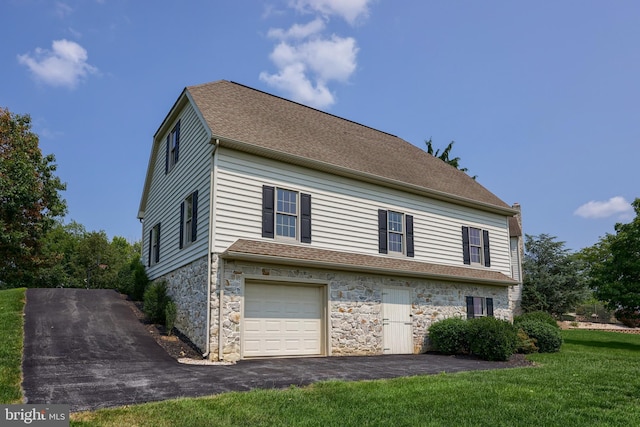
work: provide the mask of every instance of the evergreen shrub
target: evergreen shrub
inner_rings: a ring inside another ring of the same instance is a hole
[[[514,318],[514,324],[517,325],[525,321],[537,321],[541,322],[546,323],[558,329],[559,327],[555,318],[550,314],[546,312],[542,311],[535,311],[516,316]]]
[[[165,315],[166,308],[169,298],[167,294],[167,287],[165,281],[159,281],[149,285],[144,293],[143,308],[145,314],[146,314],[150,321],[154,323],[165,324]]]
[[[517,340],[517,328],[509,322],[491,317],[481,317],[469,320],[469,341],[471,353],[485,360],[494,361],[507,361],[516,350]]]
[[[430,344],[434,350],[447,354],[465,354],[469,353],[469,322],[459,318],[449,318],[437,322],[431,325],[429,329],[429,340]]]
[[[529,337],[536,340],[536,345],[541,353],[547,353],[558,352],[562,344],[562,339],[560,331],[557,327],[553,327],[547,323],[531,320],[529,320],[520,322],[517,326],[523,330]]]

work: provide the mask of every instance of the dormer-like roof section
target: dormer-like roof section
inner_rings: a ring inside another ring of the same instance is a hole
[[[236,83],[223,80],[185,88],[211,131],[212,138],[218,139],[221,145],[307,166],[378,182],[416,192],[425,192],[434,197],[511,215],[515,213],[512,208],[469,176],[399,137]]]

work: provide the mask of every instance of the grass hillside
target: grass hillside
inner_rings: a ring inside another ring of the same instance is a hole
[[[7,404],[21,403],[22,399],[21,380],[22,382],[21,365],[21,361],[23,345],[23,313],[25,301],[25,288],[0,290],[0,404]]]

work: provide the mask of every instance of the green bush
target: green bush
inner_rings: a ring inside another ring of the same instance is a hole
[[[434,350],[447,354],[464,354],[469,353],[469,335],[468,330],[469,322],[459,318],[449,318],[437,322],[431,325],[429,329],[429,340],[430,344]]]
[[[137,301],[141,301],[143,298],[148,285],[149,285],[149,281],[144,264],[143,264],[139,258],[133,260],[131,264],[131,268],[133,276],[133,285],[130,293],[128,293],[132,300]]]
[[[534,311],[536,312],[531,312],[520,315],[514,317],[514,323],[516,326],[523,322],[528,321],[537,321],[541,322],[546,323],[558,329],[559,327],[555,318],[548,313],[543,311]]]
[[[166,282],[161,281],[150,284],[144,293],[143,308],[145,313],[151,322],[161,324],[165,324],[165,311],[169,298],[167,294]]]
[[[167,335],[172,335],[172,331],[175,324],[177,313],[177,309],[175,303],[170,299],[168,299],[165,309],[165,326]]]
[[[135,258],[128,264],[124,266],[118,271],[117,278],[117,284],[116,289],[120,292],[128,295],[133,301],[142,301],[144,297],[144,293],[149,282],[144,265],[142,263],[139,258]]]
[[[509,359],[511,355],[515,352],[517,343],[517,330],[515,326],[506,321],[497,319],[493,317],[483,317],[473,319],[469,321],[469,341],[471,353],[485,360],[494,361],[504,361]]]
[[[544,353],[558,352],[562,344],[562,338],[559,329],[543,322],[532,320],[529,320],[520,322],[518,325],[528,336],[536,340],[536,344],[539,350],[539,352]]]
[[[517,340],[516,351],[519,353],[529,354],[530,353],[535,353],[539,350],[536,344],[536,340],[528,336],[528,334],[522,329],[518,329],[517,336]]]

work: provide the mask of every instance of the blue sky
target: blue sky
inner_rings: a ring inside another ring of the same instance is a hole
[[[594,244],[618,222],[627,222],[634,216],[629,202],[640,196],[638,173],[640,140],[640,2],[572,0],[527,2],[495,1],[284,0],[280,1],[4,0],[0,3],[0,104],[15,113],[30,114],[43,152],[56,154],[59,177],[67,183],[68,216],[91,230],[105,230],[108,235],[138,240],[142,229],[136,218],[153,135],[184,87],[226,78],[397,135],[419,147],[430,137],[437,148],[456,140],[453,152],[476,179],[506,202],[522,204],[525,233],[555,235],[574,251]]]

